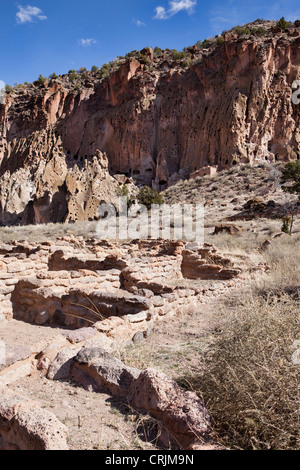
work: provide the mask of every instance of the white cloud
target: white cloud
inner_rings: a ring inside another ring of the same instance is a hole
[[[155,12],[156,13],[154,18],[157,19],[163,20],[168,19],[180,12],[185,11],[192,15],[194,8],[197,4],[197,0],[172,0],[170,1],[169,2],[169,7],[167,10],[165,7],[161,6],[156,7]]]
[[[42,21],[47,19],[47,17],[43,14],[42,10],[37,7],[28,5],[29,6],[23,7],[19,5],[18,8],[19,9],[17,13],[16,14],[16,19],[18,24],[22,24],[29,23],[33,22],[34,20],[38,20]]]
[[[133,21],[136,25],[140,27],[145,26],[147,26],[146,23],[143,22],[139,20],[133,19]]]
[[[91,38],[83,38],[79,40],[78,41],[79,45],[83,46],[84,47],[90,47],[92,45],[97,43],[97,41],[95,39]]]
[[[155,19],[166,19],[168,18],[166,10],[164,7],[158,6],[155,10],[156,12]]]

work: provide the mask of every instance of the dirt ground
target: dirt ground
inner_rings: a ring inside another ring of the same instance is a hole
[[[127,405],[105,393],[98,393],[88,392],[71,382],[49,381],[37,372],[33,375],[22,379],[9,386],[10,390],[32,399],[37,400],[43,408],[54,413],[61,422],[66,425],[69,431],[69,438],[68,443],[71,450],[158,450],[159,446],[156,440],[155,423],[147,417],[139,415],[131,409]],[[212,330],[216,327],[214,313],[219,308],[216,300],[209,300],[207,304],[199,305],[199,310],[190,312],[181,316],[173,317],[161,321],[156,327],[152,335],[146,340],[138,344],[119,350],[116,355],[128,365],[136,366],[141,369],[153,367],[175,378],[199,369],[200,364],[199,359],[210,342]]]
[[[71,450],[153,450],[157,448],[155,444],[150,442],[150,438],[144,435],[143,428],[138,415],[130,410],[125,404],[104,393],[87,392],[82,388],[69,382],[51,381],[37,375],[22,379],[9,386],[10,390],[39,402],[42,407],[54,413],[61,422],[67,426],[69,433],[68,443]]]

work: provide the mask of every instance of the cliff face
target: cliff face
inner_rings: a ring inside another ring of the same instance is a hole
[[[262,160],[283,160],[296,158],[300,153],[299,106],[292,104],[292,82],[300,78],[300,28],[274,32],[274,27],[263,38],[226,35],[224,45],[200,51],[194,49],[191,53],[192,63],[185,67],[164,57],[155,60],[149,51],[150,68],[132,58],[121,64],[120,68],[103,80],[96,80],[90,73],[79,90],[70,86],[67,78],[61,77],[41,87],[20,87],[7,97],[5,104],[0,109],[0,198],[2,223],[64,221],[91,219],[96,218],[96,206],[101,200],[114,201],[117,183],[110,175],[121,173],[133,175],[142,183],[150,184],[160,189],[206,165],[216,165],[221,169],[237,164]]]

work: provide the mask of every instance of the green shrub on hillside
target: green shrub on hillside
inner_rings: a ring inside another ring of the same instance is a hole
[[[161,48],[157,47],[155,47],[154,50],[154,57],[156,58],[160,58],[163,54],[163,52]]]
[[[292,23],[287,21],[286,21],[284,17],[283,17],[277,22],[277,26],[284,30],[285,30],[292,26]]]
[[[5,91],[8,95],[9,94],[13,92],[13,87],[7,84],[6,86],[5,84]]]
[[[148,210],[150,210],[152,205],[156,204],[157,205],[161,205],[165,203],[164,198],[157,192],[159,191],[154,190],[149,187],[145,187],[139,191],[139,193],[137,197],[137,201],[141,204],[147,207]]]
[[[224,45],[225,41],[224,37],[220,36],[222,37],[218,37],[217,40],[217,42],[216,42],[218,46],[220,46]]]
[[[47,83],[47,78],[45,77],[41,74],[40,74],[38,79],[37,81],[39,85],[45,85],[46,81]]]
[[[282,172],[282,183],[283,185],[282,189],[286,192],[292,194],[298,194],[298,195],[300,199],[300,160],[295,161],[287,163],[284,168]],[[288,185],[285,184],[288,183]]]
[[[85,67],[80,67],[80,69],[78,71],[79,74],[83,74],[87,72],[87,68]]]
[[[187,53],[184,51],[180,52],[174,49],[174,50],[171,51],[171,57],[173,61],[178,61],[186,58],[187,57]]]

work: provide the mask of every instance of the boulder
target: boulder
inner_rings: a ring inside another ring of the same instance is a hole
[[[54,361],[51,365],[48,372],[47,377],[50,380],[64,380],[69,379],[71,366],[73,365],[74,359],[78,352],[78,348],[74,347],[66,348],[59,352]]]
[[[83,385],[87,389],[95,391],[100,391],[107,390],[114,395],[119,397],[128,398],[131,396],[134,384],[140,373],[138,369],[132,368],[125,365],[118,359],[110,355],[103,349],[94,348],[92,349],[82,349],[77,355],[71,371],[72,378]]]
[[[0,398],[0,450],[44,450],[68,450],[67,439],[68,430],[56,417],[53,413],[39,407],[39,404],[14,395],[6,391]]]

